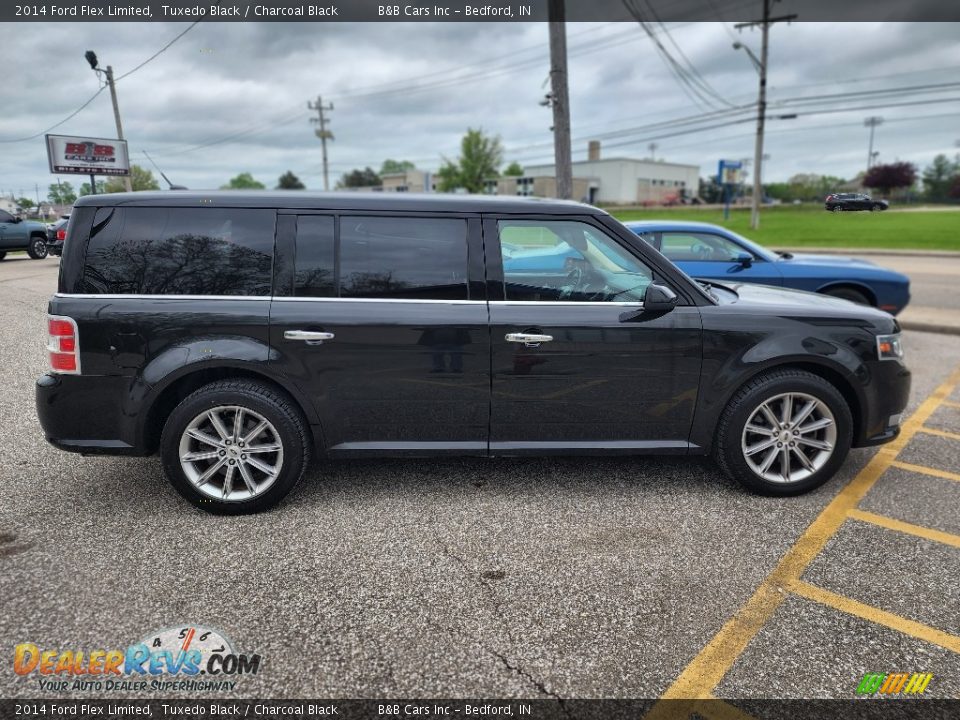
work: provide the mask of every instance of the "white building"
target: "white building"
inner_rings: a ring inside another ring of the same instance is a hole
[[[585,197],[575,197],[579,200],[609,205],[634,205],[670,203],[685,198],[692,198],[698,195],[700,166],[672,163],[649,159],[616,158],[600,159],[600,142],[590,141],[587,160],[572,162],[572,174],[574,178],[586,180],[588,189]],[[555,165],[525,166],[524,178],[555,177]]]

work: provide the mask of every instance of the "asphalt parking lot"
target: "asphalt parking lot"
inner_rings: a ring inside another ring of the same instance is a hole
[[[261,671],[222,696],[251,697],[698,697],[743,698],[852,698],[865,672],[932,672],[925,697],[960,696],[960,337],[907,331],[904,340],[915,384],[902,438],[883,449],[856,450],[833,482],[802,498],[776,499],[749,496],[700,458],[347,461],[317,467],[273,513],[237,518],[207,516],[188,505],[166,484],[157,459],[86,458],[57,451],[45,443],[33,412],[33,382],[45,369],[43,314],[56,282],[56,260],[32,261],[15,257],[0,263],[0,305],[3,309],[0,390],[0,598],[0,644],[9,654],[20,641],[53,648],[122,648],[160,628],[196,625],[220,629],[240,649],[263,656]],[[0,670],[0,697],[57,697],[4,665]]]

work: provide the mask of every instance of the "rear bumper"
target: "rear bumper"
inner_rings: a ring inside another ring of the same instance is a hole
[[[904,413],[908,403],[912,377],[910,372],[902,362],[890,361],[873,361],[866,366],[868,378],[864,386],[865,401],[859,431],[853,442],[853,447],[864,447],[877,445],[892,441],[899,435]]]
[[[125,387],[130,379],[120,376],[79,376],[46,374],[37,379],[35,391],[37,415],[47,441],[59,449],[84,454],[125,455],[146,455],[151,453],[137,439],[138,417],[124,410]]]

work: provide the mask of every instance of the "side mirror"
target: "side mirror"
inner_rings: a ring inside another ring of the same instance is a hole
[[[627,322],[654,319],[672,311],[678,305],[679,299],[673,290],[663,284],[651,283],[644,292],[643,308],[622,313],[619,317],[620,322]]]
[[[735,261],[740,264],[744,268],[750,268],[753,263],[753,256],[748,253],[741,253],[736,256]]]
[[[22,218],[18,216],[13,217],[13,221],[16,225],[16,223],[20,223],[22,222]]]

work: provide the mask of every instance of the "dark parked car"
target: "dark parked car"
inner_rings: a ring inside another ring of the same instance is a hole
[[[881,211],[885,210],[889,207],[889,203],[885,200],[874,200],[868,195],[861,193],[835,193],[828,195],[825,199],[825,209],[834,212],[867,210],[868,211]]]
[[[23,219],[3,210],[0,210],[0,260],[3,260],[8,252],[14,250],[25,250],[31,259],[41,259],[47,257],[47,249],[46,244],[47,234],[45,226],[41,223]]]
[[[879,308],[895,315],[905,308],[910,298],[910,280],[906,275],[877,265],[867,260],[834,255],[776,252],[767,249],[725,228],[707,223],[663,221],[639,221],[625,223],[629,228],[649,242],[693,278],[723,281],[752,282],[785,287],[828,295]]]
[[[47,227],[47,239],[46,246],[49,254],[56,256],[61,256],[63,244],[65,240],[67,226],[70,215],[62,215],[58,220]]]
[[[84,196],[73,207],[56,296],[50,300],[48,322],[50,371],[36,382],[37,409],[46,438],[61,449],[87,453],[146,455],[159,450],[166,474],[183,497],[210,512],[241,513],[273,506],[293,488],[312,458],[385,455],[712,454],[724,472],[755,492],[776,495],[800,494],[829,480],[851,448],[882,443],[897,436],[910,385],[896,320],[887,313],[828,297],[756,284],[698,284],[603,210],[575,203],[499,197],[312,194],[297,192],[184,192]],[[501,249],[531,245],[575,248],[579,253],[563,276],[505,265]]]

